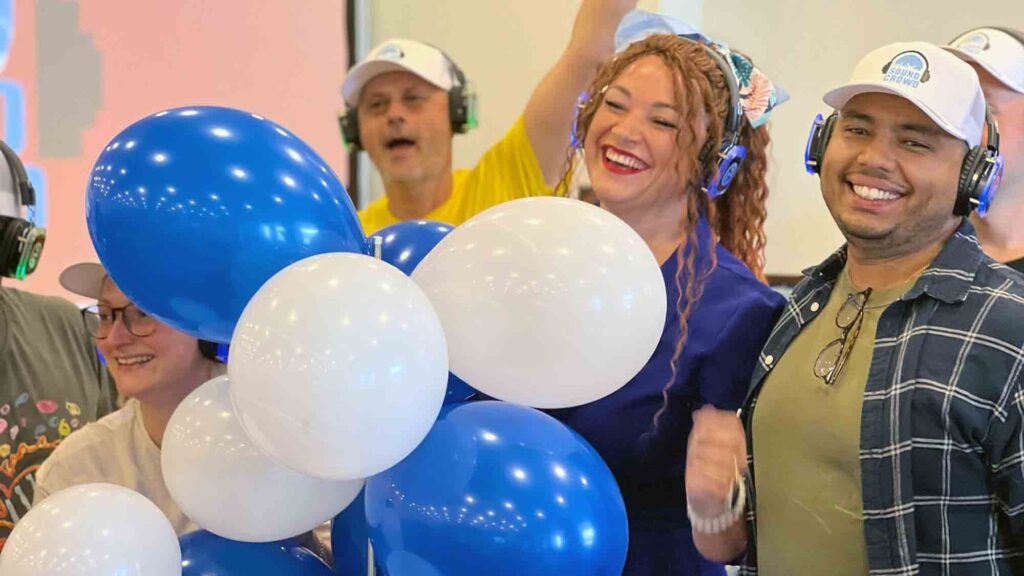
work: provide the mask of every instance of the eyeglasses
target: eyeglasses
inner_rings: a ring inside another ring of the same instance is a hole
[[[860,331],[863,319],[865,306],[873,289],[869,289],[848,295],[847,299],[840,308],[835,321],[838,328],[842,330],[841,336],[827,344],[817,357],[814,366],[814,374],[828,385],[832,385],[837,379],[850,355]]]
[[[115,308],[99,305],[90,306],[82,310],[82,315],[89,331],[96,339],[104,339],[109,335],[118,316],[120,316],[125,327],[132,335],[139,337],[145,337],[153,334],[158,325],[157,320],[147,314],[132,304],[119,308]]]

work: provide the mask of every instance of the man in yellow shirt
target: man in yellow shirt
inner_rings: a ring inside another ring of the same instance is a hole
[[[489,149],[473,169],[452,171],[452,136],[465,131],[475,122],[471,92],[461,71],[440,49],[414,40],[394,39],[377,46],[349,72],[341,90],[349,108],[342,126],[350,145],[366,151],[381,174],[386,194],[358,213],[366,234],[403,220],[426,219],[457,225],[479,212],[504,201],[531,196],[552,194],[565,166],[577,98],[591,80],[598,66],[613,54],[615,30],[623,16],[637,5],[637,0],[584,0],[578,13],[568,47],[533,92],[522,115],[504,137]]]

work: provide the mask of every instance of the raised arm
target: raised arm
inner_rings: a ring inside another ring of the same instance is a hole
[[[583,0],[567,47],[556,63],[534,90],[523,114],[526,132],[547,184],[554,187],[560,179],[564,168],[577,99],[580,93],[585,90],[600,66],[614,54],[614,34],[622,18],[637,5],[638,0]]]

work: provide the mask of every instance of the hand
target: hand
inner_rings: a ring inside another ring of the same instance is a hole
[[[697,516],[709,518],[717,517],[728,509],[734,484],[738,475],[746,471],[747,451],[745,433],[741,422],[734,411],[719,410],[711,406],[706,406],[693,413],[693,427],[689,435],[685,479],[688,502]]]

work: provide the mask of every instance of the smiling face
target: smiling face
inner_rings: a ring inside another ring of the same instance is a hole
[[[379,171],[386,185],[393,182],[409,186],[438,179],[451,170],[451,158],[452,132],[449,119],[448,96],[446,92],[411,73],[397,71],[382,74],[369,81],[360,94],[357,110],[362,145]]]
[[[675,104],[677,83],[675,76],[662,60],[655,56],[646,56],[630,64],[608,87],[587,129],[584,145],[584,156],[594,192],[601,205],[615,213],[624,211],[657,212],[668,209],[679,215],[686,190],[685,182],[681,175],[689,173],[691,159],[680,152],[677,141],[683,120]]]
[[[892,258],[928,249],[946,240],[958,226],[961,218],[953,214],[960,169],[967,150],[966,144],[945,132],[917,107],[907,100],[890,94],[866,93],[855,96],[843,108],[824,155],[821,174],[822,193],[833,218],[849,243],[867,257]]]
[[[148,316],[145,322],[153,324],[153,333],[144,337],[136,336],[127,330],[122,314],[118,314],[105,338],[97,338],[97,345],[102,353],[121,393],[126,396],[135,397],[144,402],[151,402],[165,397],[178,398],[189,392],[204,381],[209,374],[209,362],[199,352],[197,339],[178,331]],[[133,304],[107,276],[103,281],[98,303],[102,307],[117,309]]]

